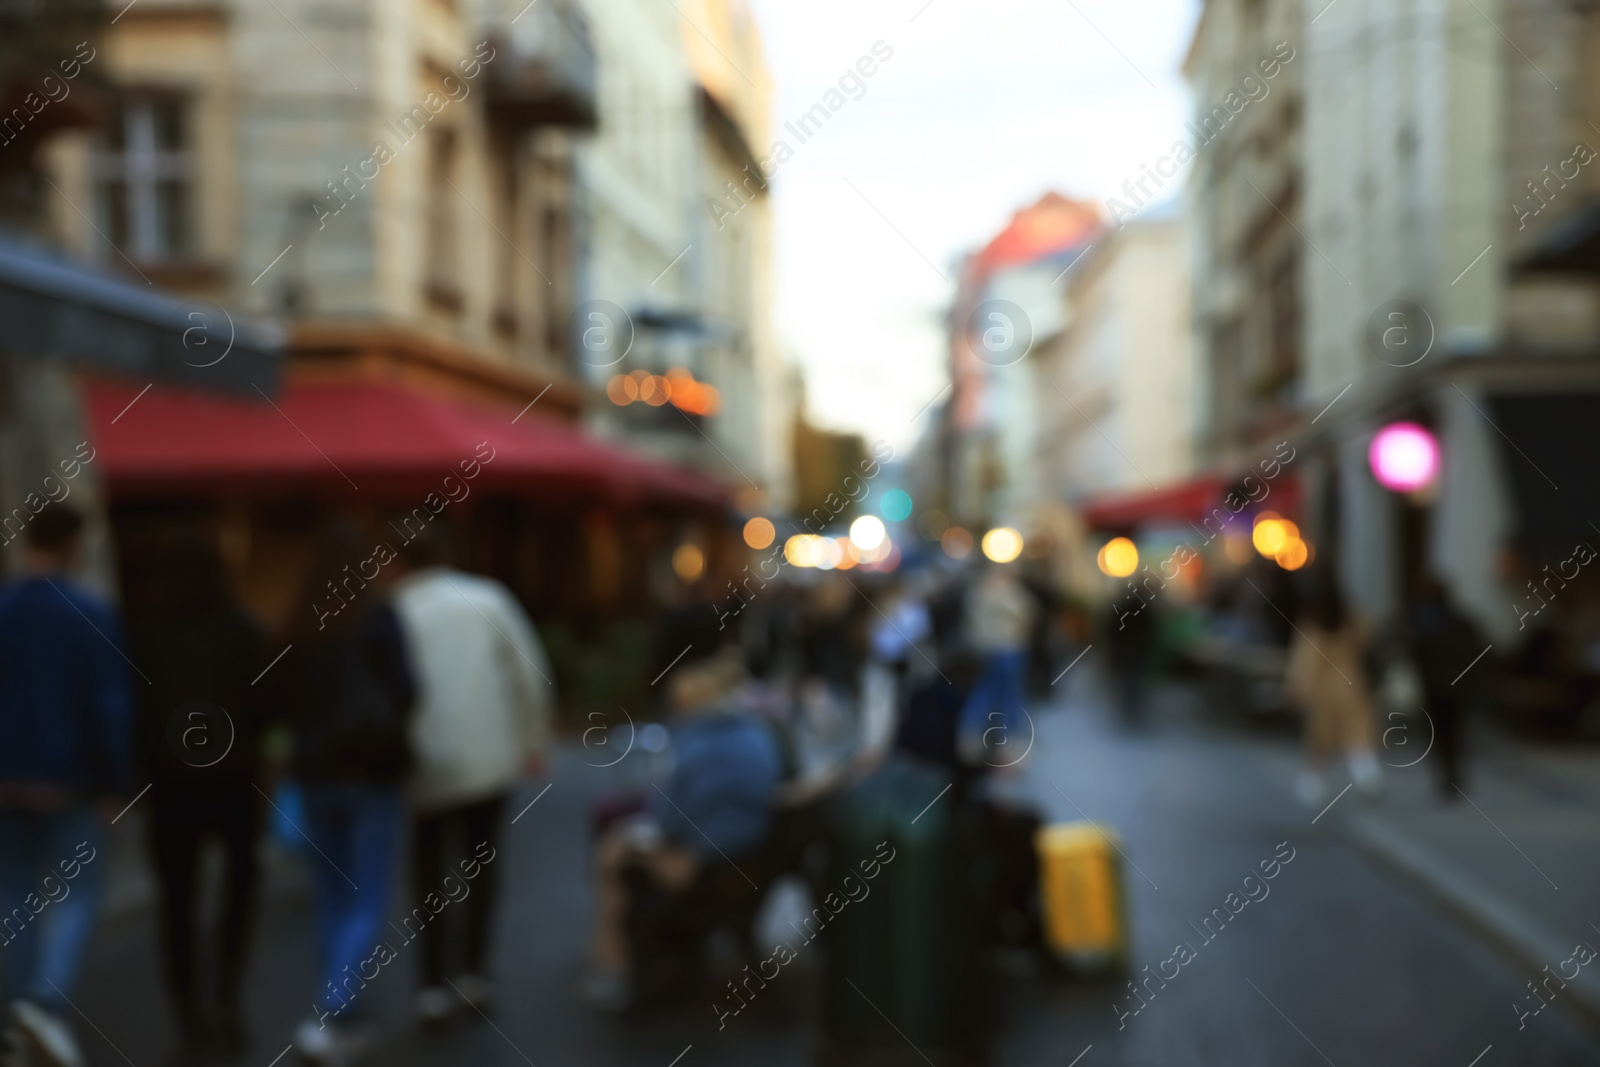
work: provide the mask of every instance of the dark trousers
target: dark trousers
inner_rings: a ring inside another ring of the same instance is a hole
[[[1455,796],[1455,788],[1465,789],[1463,766],[1464,729],[1465,710],[1460,701],[1434,694],[1430,697],[1429,710],[1433,718],[1436,735],[1438,786],[1441,793],[1452,800]]]
[[[451,886],[466,886],[466,896],[448,903],[421,932],[423,985],[440,987],[450,975],[485,974],[491,921],[495,904],[499,863],[500,821],[507,795],[500,794],[484,800],[455,807],[417,814],[413,820],[412,865],[414,895],[417,901],[457,896],[462,891]],[[467,881],[462,864],[470,861],[477,864],[477,852],[497,856],[494,862],[481,863],[475,878]]]
[[[216,794],[162,793],[159,785],[153,794],[149,847],[161,888],[161,922],[166,979],[177,1010],[187,1022],[196,1021],[203,1010],[197,984],[200,905],[197,899],[201,846],[209,836],[219,839],[225,851],[225,883],[220,922],[209,954],[215,961],[214,983],[218,1007],[227,1014],[237,1014],[256,899],[257,873],[255,846],[261,823],[260,809],[253,795],[240,793]]]

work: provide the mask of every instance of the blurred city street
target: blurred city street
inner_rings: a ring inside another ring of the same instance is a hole
[[[1517,844],[1512,845],[1467,803],[1441,807],[1416,768],[1392,772],[1384,799],[1369,803],[1349,794],[1321,817],[1293,800],[1294,744],[1281,730],[1243,731],[1211,721],[1182,688],[1163,691],[1151,730],[1130,735],[1110,715],[1090,662],[1061,685],[1072,694],[1039,709],[1037,747],[1025,766],[1026,792],[1057,820],[1092,818],[1119,827],[1129,863],[1135,971],[1167,957],[1176,941],[1200,949],[1193,966],[1120,1028],[1114,1003],[1127,1010],[1126,986],[1094,978],[1002,979],[998,1064],[1066,1063],[1087,1047],[1083,1065],[1467,1063],[1491,1045],[1518,1064],[1590,1064],[1600,1052],[1600,1000],[1557,1006],[1520,1026],[1513,1010],[1541,969],[1510,954],[1479,926],[1500,921],[1550,936],[1551,963],[1568,954],[1571,942],[1596,940],[1583,912],[1600,867],[1594,839],[1595,755],[1564,756],[1496,739],[1486,746],[1478,801]],[[497,963],[505,997],[492,1022],[473,1017],[444,1033],[414,1039],[406,1021],[407,963],[375,992],[380,1014],[396,1028],[382,1061],[404,1065],[446,1062],[627,1065],[680,1064],[809,1063],[818,965],[803,960],[754,1014],[719,1032],[709,1003],[714,987],[621,1026],[582,1011],[571,990],[582,964],[587,915],[582,824],[589,801],[626,780],[634,768],[596,769],[577,745],[559,756],[550,789],[517,823]],[[85,1043],[92,1067],[167,1062],[174,1038],[143,963],[153,951],[150,930],[123,922],[97,950],[79,1006],[101,1034]],[[263,919],[261,958],[250,992],[251,1062],[266,1062],[283,1049],[305,1005],[291,993],[308,985],[314,960],[293,931],[310,920],[303,873],[287,872]],[[1295,853],[1266,896],[1209,946],[1195,927],[1284,840]],[[1433,905],[1437,893],[1496,894],[1502,914],[1443,914]],[[1360,840],[1379,826],[1430,886],[1400,876]],[[1566,889],[1556,893],[1519,848]],[[542,787],[519,794],[517,809],[540,793]]]
[[[1600,3],[1583,0],[319,0],[0,0],[0,1067],[434,1067],[439,1064],[866,1067],[1600,1064],[1600,263]]]

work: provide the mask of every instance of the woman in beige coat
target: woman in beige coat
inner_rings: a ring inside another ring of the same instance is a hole
[[[1296,792],[1309,807],[1324,803],[1328,792],[1324,775],[1329,764],[1342,756],[1348,760],[1354,784],[1364,793],[1376,796],[1382,788],[1381,773],[1374,752],[1374,711],[1363,661],[1364,633],[1359,623],[1349,614],[1332,574],[1322,573],[1309,610],[1297,623],[1286,672],[1286,695],[1304,712],[1308,765],[1297,783]]]

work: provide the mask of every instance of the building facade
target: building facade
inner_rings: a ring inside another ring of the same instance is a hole
[[[1102,234],[1065,280],[1063,329],[1040,351],[1037,370],[1039,499],[1086,505],[1098,498],[1137,493],[1182,482],[1193,473],[1195,410],[1187,226],[1181,214],[1169,207]]]
[[[633,0],[588,0],[600,61],[600,126],[597,136],[578,145],[576,159],[584,233],[582,288],[590,326],[620,312],[633,347],[628,353],[579,351],[591,379],[612,401],[595,411],[597,426],[665,456],[696,465],[737,488],[748,511],[786,503],[792,494],[785,378],[774,335],[771,286],[772,230],[767,185],[751,146],[766,143],[771,90],[757,29],[743,0],[705,0],[665,6]]]
[[[1546,626],[1581,659],[1596,598],[1582,580],[1545,612],[1529,585],[1593,533],[1586,512],[1594,481],[1584,464],[1586,428],[1600,413],[1600,314],[1596,248],[1600,95],[1594,74],[1600,27],[1591,5],[1518,1],[1334,5],[1310,18],[1300,4],[1263,0],[1209,0],[1187,66],[1202,114],[1213,89],[1260,46],[1253,25],[1295,50],[1270,97],[1231,124],[1251,136],[1238,152],[1201,158],[1194,176],[1197,341],[1209,393],[1206,439],[1214,451],[1240,460],[1280,435],[1296,440],[1307,527],[1363,616],[1391,620],[1421,575],[1435,573],[1501,651],[1512,654]],[[1436,440],[1441,458],[1435,479],[1413,492],[1387,490],[1374,478],[1368,451],[1379,429],[1398,422],[1418,423]],[[1276,401],[1248,388],[1251,366],[1265,369]],[[1295,299],[1278,298],[1279,278],[1294,278]],[[1294,359],[1275,363],[1279,336]],[[1255,202],[1249,219],[1234,209]]]

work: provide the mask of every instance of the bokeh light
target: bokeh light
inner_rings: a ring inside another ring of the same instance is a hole
[[[1252,543],[1258,553],[1264,557],[1272,558],[1289,541],[1298,534],[1298,530],[1272,512],[1264,512],[1256,517],[1251,536]]]
[[[1308,544],[1296,536],[1284,544],[1276,553],[1274,557],[1279,566],[1286,570],[1291,571],[1299,570],[1309,561],[1310,552]]]
[[[1424,488],[1434,480],[1439,468],[1440,456],[1437,441],[1429,431],[1415,423],[1401,422],[1384,427],[1374,438],[1369,449],[1369,466],[1378,482],[1386,488],[1400,492],[1410,492]]]
[[[869,550],[878,547],[888,535],[883,521],[874,515],[864,515],[854,520],[850,528],[849,541],[861,550]]]
[[[973,539],[971,534],[964,528],[952,526],[945,529],[940,538],[941,547],[947,556],[957,560],[966,558],[971,552],[973,547]]]
[[[813,566],[813,543],[820,539],[815,535],[809,534],[797,534],[790,537],[785,543],[784,553],[786,559],[791,565],[803,568]]]
[[[913,502],[908,493],[898,489],[892,489],[883,495],[880,506],[880,510],[884,518],[893,522],[905,521],[911,515],[913,508]]]
[[[705,569],[705,560],[702,551],[694,544],[686,543],[679,546],[672,555],[672,567],[677,576],[685,582],[692,582],[701,577]]]
[[[1097,561],[1100,570],[1106,575],[1117,578],[1126,578],[1138,568],[1139,554],[1136,545],[1127,537],[1116,537],[1106,543],[1099,551]]]
[[[1012,527],[997,527],[984,534],[981,543],[981,548],[985,557],[996,563],[1008,563],[1014,561],[1021,554],[1024,544],[1023,536]]]
[[[743,528],[743,539],[750,548],[758,550],[766,548],[774,542],[776,531],[771,521],[763,517],[756,517],[749,520]]]
[[[825,570],[832,570],[839,566],[845,555],[841,542],[847,542],[848,538],[839,538],[817,537],[811,544],[809,555],[812,566]]]
[[[1251,539],[1243,534],[1230,529],[1223,537],[1224,553],[1231,562],[1242,565],[1250,562],[1254,555]]]

